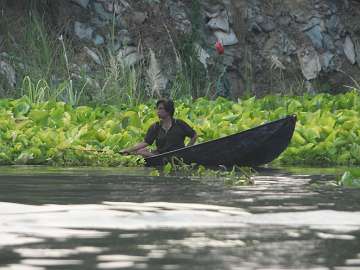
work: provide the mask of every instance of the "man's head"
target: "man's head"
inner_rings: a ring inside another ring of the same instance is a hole
[[[164,119],[168,117],[173,117],[175,110],[173,101],[169,99],[161,99],[157,101],[156,106],[157,110],[157,114],[160,119]]]

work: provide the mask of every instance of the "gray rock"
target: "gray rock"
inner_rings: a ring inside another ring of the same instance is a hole
[[[135,11],[137,12],[134,12],[132,17],[133,21],[137,24],[143,24],[147,18],[148,17],[146,13],[142,12]]]
[[[340,39],[339,39],[334,42],[336,50],[336,54],[343,56],[344,54],[344,44],[342,40]]]
[[[289,38],[287,34],[283,32],[274,32],[269,35],[269,39],[265,42],[264,43],[263,51],[268,54],[279,55],[287,55],[289,56],[295,54],[297,49],[295,42]]]
[[[105,11],[106,11],[109,13],[117,15],[121,14],[130,8],[130,6],[128,2],[124,0],[119,0],[115,1],[105,1],[103,5]]]
[[[187,15],[185,5],[180,1],[176,1],[172,0],[167,2],[170,14],[170,15],[173,19],[175,23],[176,28],[182,32],[187,33],[191,32],[191,23]]]
[[[99,18],[100,17],[93,16],[95,17],[92,17],[90,21],[92,25],[93,25],[98,28],[100,28],[104,27],[109,24],[109,21],[105,21]]]
[[[273,21],[271,17],[261,15],[257,15],[255,19],[255,23],[260,27],[262,31],[268,33],[268,32],[272,32],[275,28],[276,27],[274,22]]]
[[[265,21],[265,17],[262,15],[257,15],[255,18],[255,22],[259,24],[264,22]]]
[[[74,24],[74,29],[76,36],[80,39],[84,39],[91,40],[92,38],[93,33],[95,29],[93,27],[89,26],[86,24],[76,21]]]
[[[111,21],[113,18],[113,13],[107,12],[104,8],[103,4],[99,3],[94,3],[94,9],[97,15],[103,20]]]
[[[321,70],[321,65],[320,61],[319,56],[315,50],[314,48],[301,48],[303,49],[299,50],[297,55],[298,57],[303,75],[307,80],[311,80],[317,78]]]
[[[278,19],[279,24],[283,26],[287,26],[290,25],[291,21],[291,17],[286,15],[287,16],[280,16]]]
[[[230,28],[229,23],[229,18],[227,13],[226,10],[224,10],[211,15],[208,17],[212,17],[211,18],[207,24],[211,30],[220,30],[224,32],[229,32]]]
[[[340,20],[338,16],[334,15],[333,15],[327,20],[326,21],[326,25],[325,23],[328,32],[333,36],[335,36],[337,34],[342,32],[343,30],[343,25],[342,25]]]
[[[119,31],[118,34],[117,38],[122,45],[123,46],[125,47],[133,44],[133,42],[130,35],[129,31],[125,29],[123,29]]]
[[[358,66],[360,67],[360,41],[356,41],[358,42],[355,42],[355,46],[356,60]]]
[[[320,60],[321,66],[323,71],[328,71],[332,70],[331,63],[332,59],[334,58],[334,54],[328,51],[324,52],[325,53],[320,54]]]
[[[248,31],[251,32],[258,34],[262,32],[262,30],[258,23],[257,23],[254,21],[250,21],[248,27]]]
[[[336,3],[333,1],[329,1],[328,3],[329,11],[328,15],[330,15],[336,13],[338,10]]]
[[[8,83],[11,87],[15,87],[16,85],[16,73],[14,68],[8,63],[2,60],[0,60],[0,74],[4,75]]]
[[[303,24],[307,23],[308,19],[308,17],[304,12],[303,10],[296,9],[295,11],[291,13],[291,15],[295,22],[298,23]]]
[[[271,32],[275,30],[276,26],[274,22],[271,18],[267,17],[263,22],[259,23],[259,25],[264,32],[267,33]]]
[[[139,63],[143,58],[143,56],[137,52],[137,48],[132,46],[129,46],[119,51],[119,52],[117,56],[117,60],[127,66],[133,66]]]
[[[221,31],[215,31],[214,33],[217,39],[221,41],[224,46],[229,46],[237,44],[239,42],[237,37],[233,30],[231,28],[230,32],[226,33]]]
[[[322,33],[323,39],[323,44],[325,49],[333,51],[334,49],[335,51],[335,45],[333,40],[331,36],[325,33]]]
[[[315,26],[306,31],[305,34],[311,39],[312,43],[313,44],[315,48],[319,49],[323,48],[323,37],[320,25],[315,25]]]
[[[322,20],[320,19],[322,18],[316,17],[312,17],[306,24],[303,28],[303,30],[304,32],[309,30],[314,27],[320,25]]]
[[[151,96],[155,96],[160,97],[163,92],[165,91],[168,81],[168,80],[164,75],[157,60],[154,52],[150,49],[150,60],[149,67],[147,71],[147,81],[151,92]]]
[[[101,65],[102,63],[102,62],[99,56],[92,50],[85,46],[84,49],[84,50],[86,53],[96,64]]]
[[[104,37],[100,36],[102,35],[97,34],[94,38],[93,41],[96,46],[100,46],[100,45],[104,44]]]
[[[288,37],[289,36],[284,33],[281,33],[280,40],[280,46],[283,54],[290,55],[291,55],[295,54],[297,49],[296,44],[295,42]]]
[[[79,5],[84,8],[87,8],[89,3],[89,0],[73,0],[71,1]]]
[[[355,64],[356,62],[356,58],[355,49],[354,45],[350,36],[348,36],[350,35],[346,36],[345,41],[343,46],[344,48],[344,52],[347,58],[350,62],[351,64]]]

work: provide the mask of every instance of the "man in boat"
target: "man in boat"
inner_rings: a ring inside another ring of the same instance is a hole
[[[195,130],[182,120],[173,118],[175,110],[173,101],[168,99],[159,99],[156,104],[157,114],[160,121],[157,122],[151,125],[147,132],[143,142],[141,142],[130,148],[123,149],[120,153],[125,154],[134,154],[143,156],[144,158],[185,147],[184,141],[186,137],[191,138],[187,146],[191,146],[196,142],[197,136]],[[150,151],[147,147],[153,144],[155,140],[157,149],[154,151]]]

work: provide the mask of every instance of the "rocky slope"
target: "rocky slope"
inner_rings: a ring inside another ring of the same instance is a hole
[[[297,93],[303,91],[330,91],[334,92],[344,89],[344,85],[353,85],[360,74],[360,2],[348,0],[273,0],[269,1],[253,0],[131,0],[73,0],[53,1],[39,0],[37,6],[45,15],[47,23],[53,26],[57,34],[72,38],[77,47],[73,65],[88,65],[95,69],[104,65],[100,52],[109,47],[116,53],[117,59],[131,66],[135,66],[141,63],[155,72],[156,82],[153,91],[159,92],[164,91],[175,77],[179,60],[182,56],[178,48],[184,35],[190,36],[195,44],[198,60],[206,71],[204,76],[217,77],[224,69],[226,80],[224,84],[233,97],[246,93],[261,95],[268,92]],[[10,87],[16,87],[21,79],[17,74],[16,65],[9,61],[3,40],[7,36],[6,32],[14,32],[7,23],[7,28],[2,26],[0,36],[0,72]],[[15,0],[1,0],[1,9],[4,16],[25,16],[28,7],[27,1]],[[217,40],[221,40],[225,48],[225,52],[222,56],[217,55],[214,45]]]

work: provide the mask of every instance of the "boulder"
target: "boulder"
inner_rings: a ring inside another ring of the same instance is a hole
[[[87,24],[76,21],[75,20],[74,27],[74,31],[76,36],[80,39],[82,39],[91,40],[95,29]]]
[[[347,58],[350,62],[351,64],[355,64],[356,63],[356,59],[355,48],[351,38],[348,34],[345,39],[343,47],[344,51],[344,52]]]
[[[328,51],[324,52],[325,53],[320,54],[320,60],[321,66],[323,71],[328,71],[332,69],[331,66],[331,62],[335,55]]]
[[[182,32],[185,33],[189,33],[191,30],[191,23],[187,15],[186,8],[185,4],[181,1],[169,0],[171,1],[167,1],[168,8],[169,10],[170,16],[173,20],[177,29]]]
[[[84,8],[87,8],[89,3],[89,0],[73,0],[71,1],[79,5]]]
[[[102,3],[94,3],[94,8],[95,12],[98,16],[99,17],[103,20],[110,21],[113,19],[113,15],[115,15],[111,12],[106,11]]]
[[[229,22],[229,18],[226,10],[224,10],[208,16],[211,18],[207,24],[210,29],[215,30],[220,30],[224,32],[229,32],[230,30]]]
[[[137,24],[143,24],[147,18],[148,17],[146,13],[137,11],[133,13],[132,18],[133,22]]]
[[[93,41],[96,46],[100,46],[100,45],[104,44],[104,37],[98,34],[96,34],[96,35],[93,40]]]
[[[137,48],[133,46],[129,46],[119,51],[117,55],[117,60],[127,66],[133,66],[137,64],[143,59],[143,54],[142,56],[139,52],[138,54]]]
[[[315,17],[314,17],[310,19],[310,20],[303,29],[305,33],[310,39],[313,45],[316,49],[320,49],[324,47],[323,44],[323,33],[325,30],[325,25],[321,18]]]
[[[14,68],[8,63],[2,60],[0,60],[0,74],[4,75],[7,80],[8,84],[12,87],[15,87],[16,85],[16,73]]]
[[[314,48],[306,47],[308,48],[303,48],[299,50],[297,55],[298,57],[303,75],[307,80],[311,80],[317,78],[321,70],[321,66],[320,59],[318,54]]]
[[[104,2],[104,7],[105,11],[109,12],[109,13],[118,15],[123,13],[124,12],[128,9],[130,8],[130,6],[128,2],[124,0],[117,0],[119,1],[114,1]]]
[[[258,15],[255,20],[256,23],[259,27],[260,25],[261,30],[266,33],[273,32],[271,31],[275,30],[276,26],[274,22],[271,17],[265,16],[267,17],[261,16],[263,15]]]
[[[160,97],[165,90],[168,82],[168,80],[163,74],[161,70],[160,66],[152,49],[150,49],[150,60],[149,67],[147,71],[147,79],[149,87],[151,92],[151,96],[155,96]]]
[[[315,25],[315,26],[306,31],[305,34],[311,39],[312,43],[316,49],[320,49],[323,48],[323,37],[320,25]]]
[[[237,44],[239,42],[237,37],[235,33],[231,28],[229,32],[217,31],[215,31],[214,34],[218,40],[220,40],[224,46],[228,46]]]

